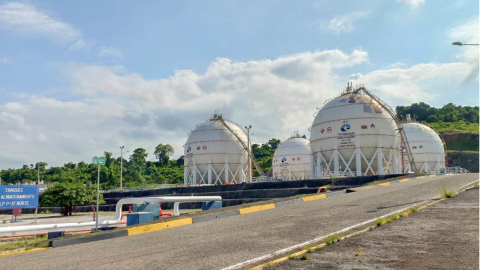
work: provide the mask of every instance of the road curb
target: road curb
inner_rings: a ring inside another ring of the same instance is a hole
[[[53,248],[72,245],[85,243],[98,241],[103,240],[111,239],[119,237],[128,236],[128,234],[127,230],[122,230],[118,231],[114,231],[105,233],[103,233],[96,235],[82,237],[76,238],[71,238],[55,240],[51,240],[48,245]]]
[[[0,257],[4,257],[7,256],[20,254],[32,252],[44,250],[50,249],[53,247],[47,247],[45,248],[40,248],[34,249],[23,251],[12,252],[10,253],[0,254]]]

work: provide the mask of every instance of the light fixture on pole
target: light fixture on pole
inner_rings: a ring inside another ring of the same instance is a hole
[[[480,44],[465,44],[461,42],[453,42],[452,45],[459,46],[470,45],[477,46]]]
[[[247,127],[246,125],[245,128],[247,131],[247,141],[248,141],[247,145],[249,153],[248,154],[248,172],[247,171],[248,177],[248,181],[246,182],[251,182],[252,172],[250,157],[251,152],[250,139],[250,129],[253,127],[250,125]]]

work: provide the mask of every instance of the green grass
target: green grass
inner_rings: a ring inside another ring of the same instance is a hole
[[[419,208],[420,207],[412,207],[408,209],[412,212],[416,212]]]
[[[310,245],[306,246],[303,248],[303,249],[309,253],[311,253],[313,251],[313,247]]]
[[[453,196],[455,192],[452,190],[448,190],[444,188],[442,193],[442,197],[445,198],[449,198]]]
[[[335,242],[336,241],[340,240],[342,236],[340,235],[334,234],[334,235],[326,237],[325,239],[324,237],[324,242],[327,244],[331,244]]]
[[[478,141],[472,138],[468,139],[466,139],[454,142],[447,142],[447,148],[448,150],[467,151],[477,152],[478,154],[479,146]]]
[[[331,186],[331,184],[327,184],[320,187],[324,187],[327,188]]]
[[[462,133],[466,133],[479,134],[479,123],[470,123],[462,121],[457,121],[459,122],[436,122],[428,123],[428,125],[432,127],[438,131],[442,134]]]
[[[0,252],[10,251],[15,250],[30,250],[36,248],[41,248],[48,247],[49,243],[47,236],[37,236],[37,238],[31,237],[25,237],[17,239],[13,241],[6,241],[2,243],[0,243]]]

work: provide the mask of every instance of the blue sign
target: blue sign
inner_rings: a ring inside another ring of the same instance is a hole
[[[0,209],[28,208],[34,208],[38,207],[39,195],[39,187],[35,185],[0,185]]]
[[[348,124],[343,124],[341,128],[341,131],[344,132],[350,129],[350,125]]]

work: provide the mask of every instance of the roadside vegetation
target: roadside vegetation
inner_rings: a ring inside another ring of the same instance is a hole
[[[442,197],[445,198],[449,198],[451,197],[456,193],[452,190],[448,190],[444,188],[442,192]]]
[[[5,253],[17,251],[31,250],[31,249],[48,247],[49,243],[46,235],[42,235],[42,236],[32,237],[11,238],[7,239],[2,239],[0,242],[0,253]]]

